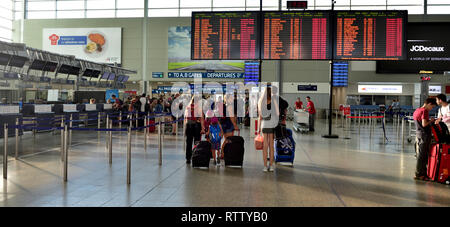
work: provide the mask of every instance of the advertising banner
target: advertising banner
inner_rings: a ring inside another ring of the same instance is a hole
[[[402,93],[402,85],[358,85],[358,93]]]
[[[106,90],[106,94],[105,97],[106,95],[105,99],[106,101],[109,100],[112,102],[110,103],[114,103],[114,99],[113,101],[111,97],[113,94],[118,98],[119,98],[119,90],[117,89],[113,89],[111,90]]]
[[[47,51],[67,55],[73,55],[77,58],[100,63],[112,64],[114,63],[121,64],[121,48],[122,28],[43,28],[43,43],[42,48]]]

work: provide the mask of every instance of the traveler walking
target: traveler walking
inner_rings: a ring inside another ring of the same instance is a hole
[[[202,109],[200,105],[194,100],[197,99],[199,103],[200,98],[196,96],[193,96],[189,104],[186,108],[184,116],[185,116],[184,120],[186,140],[186,164],[190,164],[192,156],[193,143],[199,142],[201,139],[201,134],[205,133],[204,126],[204,118]]]

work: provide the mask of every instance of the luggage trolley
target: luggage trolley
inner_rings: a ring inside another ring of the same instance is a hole
[[[309,113],[303,110],[295,110],[294,113],[294,118],[293,129],[298,132],[305,133],[309,132]]]

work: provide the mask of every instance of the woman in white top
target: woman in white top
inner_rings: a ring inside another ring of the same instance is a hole
[[[436,97],[436,101],[437,103],[440,107],[438,111],[438,118],[436,122],[436,123],[443,122],[447,125],[448,128],[450,128],[450,105],[447,103],[446,98],[447,98],[444,94],[440,94]]]

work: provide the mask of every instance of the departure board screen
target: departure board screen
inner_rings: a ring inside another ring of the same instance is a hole
[[[259,37],[259,16],[258,12],[192,12],[192,19],[191,59],[196,60],[250,60],[259,59],[259,49],[260,44]]]
[[[326,60],[331,59],[331,37],[330,32],[331,22],[331,15],[330,11],[291,11],[285,12],[276,11],[272,12],[263,12],[263,49],[262,47],[263,54],[262,59],[268,60],[273,59],[298,60]]]
[[[335,15],[334,59],[339,60],[404,60],[407,58],[406,47],[406,35],[407,11],[334,11]]]

